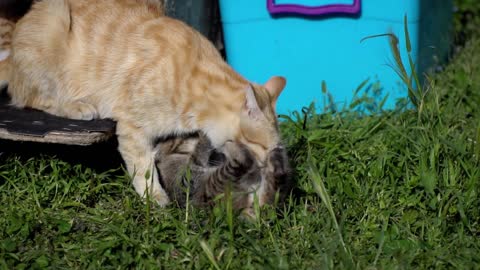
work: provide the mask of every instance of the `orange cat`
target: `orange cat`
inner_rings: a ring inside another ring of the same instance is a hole
[[[287,81],[281,77],[273,77],[264,85],[251,84],[228,66],[211,43],[197,32],[180,21],[162,15],[160,10],[152,7],[147,0],[42,0],[34,5],[28,14],[18,21],[13,36],[10,64],[12,69],[9,90],[14,105],[21,107],[33,107],[57,115],[76,119],[111,118],[117,121],[117,132],[120,151],[129,171],[133,176],[133,184],[137,192],[142,195],[147,191],[162,206],[170,200],[159,182],[157,173],[154,169],[154,142],[157,137],[203,131],[216,149],[228,141],[243,143],[251,150],[260,166],[264,166],[268,151],[279,145],[279,137],[274,106]],[[260,201],[264,187],[260,187]]]

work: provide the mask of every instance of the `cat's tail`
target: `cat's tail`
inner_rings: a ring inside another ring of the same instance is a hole
[[[9,58],[10,52],[9,50],[1,50],[0,53],[0,88],[2,88],[8,83],[10,76],[10,66],[9,62],[10,56]]]

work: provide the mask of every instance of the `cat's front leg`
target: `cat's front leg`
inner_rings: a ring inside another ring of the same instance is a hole
[[[120,152],[129,172],[133,179],[133,185],[137,193],[145,198],[147,194],[161,206],[167,205],[170,201],[167,194],[160,184],[158,173],[154,162],[155,152],[149,137],[144,134],[141,129],[138,128],[134,125],[119,121],[117,125],[117,133]]]
[[[285,193],[289,189],[291,185],[290,181],[291,171],[286,150],[283,146],[278,146],[269,152],[267,156],[266,165],[264,169],[264,177],[261,184],[257,194],[259,198],[259,204],[262,205],[272,203],[274,199],[277,192]],[[284,193],[279,195],[285,195]]]

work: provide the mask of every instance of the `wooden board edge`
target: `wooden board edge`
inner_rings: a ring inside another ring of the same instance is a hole
[[[111,138],[113,134],[98,132],[87,132],[67,133],[57,132],[53,131],[43,136],[35,136],[20,134],[12,133],[5,129],[0,129],[0,139],[10,140],[17,141],[23,141],[43,143],[50,143],[72,145],[76,145],[85,146],[101,142],[106,141]]]

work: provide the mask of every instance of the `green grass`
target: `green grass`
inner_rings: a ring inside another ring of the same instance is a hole
[[[24,160],[13,155],[6,158],[0,168],[0,269],[124,269],[128,268],[201,269],[478,269],[480,265],[480,107],[480,38],[473,37],[442,73],[433,77],[422,95],[421,108],[397,113],[386,112],[367,116],[352,112],[318,114],[307,111],[306,118],[299,113],[285,120],[281,130],[296,172],[297,185],[303,194],[276,210],[272,208],[262,209],[261,220],[250,222],[232,214],[228,203],[209,210],[168,208],[161,209],[140,199],[122,170],[101,171],[63,161],[51,156]]]

